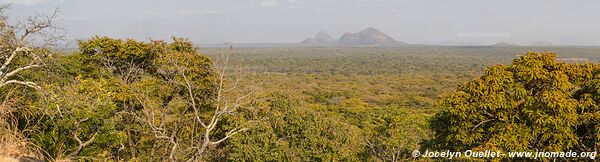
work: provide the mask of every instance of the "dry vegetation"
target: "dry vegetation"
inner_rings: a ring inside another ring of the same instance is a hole
[[[525,51],[541,49],[525,47],[432,47],[410,46],[395,48],[374,47],[354,48],[282,48],[198,49],[188,39],[176,38],[168,41],[156,40],[145,41],[96,37],[78,43],[78,51],[66,53],[53,52],[48,46],[58,39],[51,22],[55,15],[47,17],[36,16],[15,25],[10,25],[4,16],[0,16],[0,155],[0,161],[26,157],[54,161],[208,161],[398,161],[415,160],[409,153],[416,149],[471,149],[486,144],[503,145],[507,143],[494,143],[491,137],[511,138],[488,132],[484,129],[499,126],[513,127],[517,125],[522,133],[553,128],[552,124],[530,126],[535,121],[521,120],[511,123],[490,113],[478,113],[480,107],[490,107],[490,99],[478,94],[490,94],[504,97],[508,94],[516,96],[500,101],[508,101],[506,110],[518,109],[530,114],[534,111],[554,118],[551,113],[545,114],[546,110],[523,106],[524,101],[545,108],[559,107],[560,111],[582,120],[555,124],[570,128],[577,127],[584,131],[576,135],[565,133],[570,138],[563,147],[550,149],[589,149],[598,146],[595,132],[588,128],[600,128],[595,115],[596,101],[594,89],[599,81],[592,79],[600,71],[594,63],[600,60],[600,49],[584,47],[557,47],[544,49],[560,53],[558,60],[572,63],[557,62],[555,56],[547,53],[528,53],[523,56],[517,56]],[[553,92],[569,102],[564,103],[544,100],[543,92]],[[448,130],[452,124],[448,121],[465,123],[470,128],[451,128],[464,131],[457,134]],[[515,82],[498,84],[504,88],[490,87],[482,81],[497,83],[504,79]],[[464,142],[472,137],[460,136],[477,133],[477,143]],[[509,112],[511,118],[525,119],[522,114]],[[547,147],[543,143],[527,147],[534,149]],[[465,108],[476,113],[465,115],[460,108]],[[455,141],[444,141],[445,137],[457,137]],[[546,135],[556,135],[551,131],[542,131]],[[569,145],[578,142],[586,147]],[[482,102],[469,103],[476,99]],[[528,137],[538,139],[534,134]]]

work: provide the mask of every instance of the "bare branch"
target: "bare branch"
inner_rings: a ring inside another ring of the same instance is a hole
[[[481,125],[487,122],[489,122],[494,120],[496,119],[490,119],[482,121],[480,123],[474,126],[471,130],[472,131],[473,131]]]
[[[191,84],[183,70],[176,64],[175,65],[178,69],[178,71],[183,78],[185,83],[186,89],[187,89],[191,104],[192,107],[194,111],[196,120],[204,127],[206,128],[207,126],[200,118],[197,106],[195,101],[195,97],[193,92],[193,88]]]
[[[90,144],[94,141],[95,138],[98,133],[98,131],[95,132],[87,141],[83,142],[78,136],[77,131],[74,131],[73,136],[74,134],[74,139],[77,141],[79,145],[75,151],[71,152],[70,156],[73,157],[80,153],[81,150],[86,146]],[[86,121],[90,119],[89,118],[85,118],[76,122],[75,121],[75,126],[76,130],[78,130],[81,123]]]
[[[44,55],[44,53],[36,53],[34,49],[47,47],[45,46],[53,43],[61,36],[55,32],[59,29],[54,26],[54,20],[58,17],[59,11],[57,8],[51,15],[45,16],[38,14],[28,17],[25,23],[21,21],[17,20],[16,24],[8,24],[6,15],[4,17],[4,12],[8,7],[8,5],[0,5],[0,34],[2,42],[0,49],[2,53],[0,57],[2,64],[0,67],[0,87],[10,84],[21,84],[36,89],[41,89],[35,83],[23,80],[8,80],[12,77],[25,70],[42,67],[44,64],[40,57]],[[22,54],[30,57],[29,63],[24,65],[14,65],[13,60]],[[30,44],[36,44],[35,39],[42,39],[42,42],[36,42],[42,44],[42,46],[34,48]]]
[[[15,51],[13,51],[11,55],[6,59],[4,64],[0,67],[0,74],[3,74],[3,72],[8,66],[12,61],[17,54],[17,53],[16,49]]]
[[[238,128],[234,129],[228,132],[225,137],[217,141],[211,142],[212,145],[215,145],[220,143],[226,140],[232,136],[238,133],[249,130],[249,128],[243,128],[241,129]]]
[[[38,90],[42,88],[40,87],[35,83],[33,82],[29,82],[14,80],[9,80],[7,81],[6,81],[0,84],[0,87],[2,87],[9,84],[18,84],[33,88]]]

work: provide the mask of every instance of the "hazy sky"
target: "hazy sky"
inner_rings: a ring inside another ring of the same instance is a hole
[[[557,44],[600,45],[600,1],[596,0],[212,0],[28,0],[0,0],[1,2],[13,4],[8,14],[21,17],[35,13],[49,13],[53,8],[60,7],[62,19],[57,24],[66,29],[70,39],[84,39],[94,35],[103,35],[121,38],[152,39],[165,39],[173,35],[188,38],[197,43],[219,43],[226,42],[245,43],[268,42],[299,42],[321,30],[326,31],[336,38],[345,32],[357,32],[369,26],[377,28],[398,40],[410,43],[437,43],[460,42],[480,44],[489,44],[504,41],[526,44],[541,41],[549,41]]]

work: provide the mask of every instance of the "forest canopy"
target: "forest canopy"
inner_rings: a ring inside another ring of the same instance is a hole
[[[592,62],[562,62],[555,52],[528,52],[515,58],[512,52],[523,51],[525,47],[514,48],[500,47],[413,47],[301,48],[293,47],[271,48],[197,48],[189,39],[173,37],[169,40],[146,40],[124,39],[96,36],[77,42],[77,49],[69,51],[56,50],[52,44],[61,39],[51,21],[57,16],[31,17],[25,24],[12,24],[4,14],[5,6],[0,7],[0,156],[51,161],[340,161],[391,161],[430,160],[410,155],[415,150],[461,151],[468,150],[517,151],[596,151],[600,145],[600,108],[600,65]],[[600,54],[596,48],[556,48],[567,56],[583,56],[600,60]]]
[[[514,60],[511,65],[497,65],[486,69],[485,74],[459,87],[456,92],[441,100],[440,106],[442,110],[433,118],[430,126],[435,133],[434,137],[431,142],[433,148],[440,149],[460,150],[543,151],[563,151],[567,150],[582,151],[596,151],[600,145],[598,130],[600,130],[598,111],[599,91],[599,83],[600,65],[591,63],[571,64],[557,62],[557,57],[555,53],[538,52],[530,52]]]

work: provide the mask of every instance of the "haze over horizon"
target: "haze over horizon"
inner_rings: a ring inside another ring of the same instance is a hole
[[[399,41],[415,44],[443,44],[462,43],[478,45],[493,44],[499,42],[510,42],[526,45],[538,42],[550,42],[560,45],[600,45],[600,21],[600,1],[588,0],[575,1],[541,0],[520,1],[516,0],[494,1],[460,0],[451,1],[433,0],[418,1],[414,0],[331,0],[327,1],[311,0],[257,0],[201,1],[183,0],[170,1],[152,0],[88,0],[1,0],[2,3],[12,3],[8,15],[22,18],[36,12],[42,14],[49,13],[55,8],[61,8],[61,19],[57,22],[59,27],[66,29],[68,39],[86,39],[94,35],[122,38],[149,39],[167,39],[172,36],[189,38],[196,43],[296,43],[313,36],[320,31],[325,31],[337,39],[345,32],[357,32],[369,27],[375,27]]]

